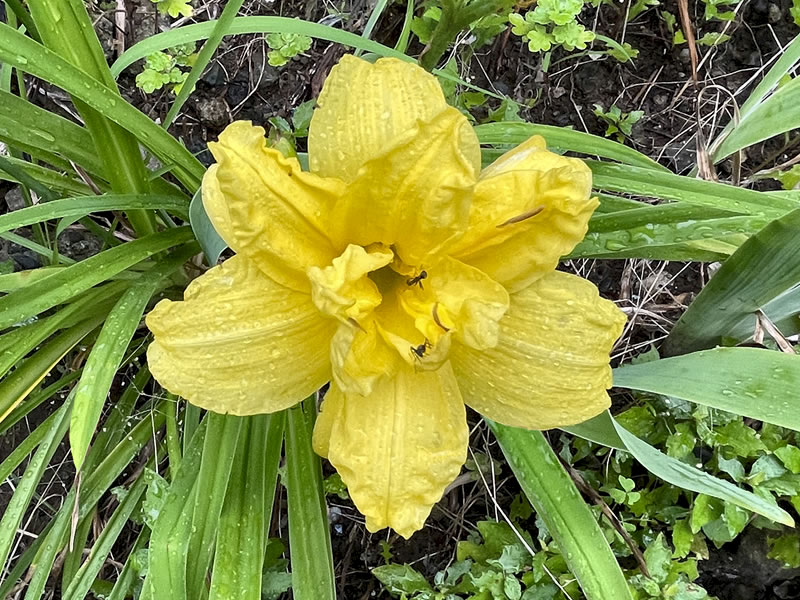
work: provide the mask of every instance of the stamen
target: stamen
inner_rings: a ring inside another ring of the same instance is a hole
[[[443,325],[438,314],[438,307],[439,303],[437,301],[433,307],[432,314],[434,322],[441,328],[446,332],[449,332],[449,328]]]
[[[532,210],[510,218],[506,221],[496,226],[500,228],[521,222],[531,218],[537,215],[543,211],[545,207],[544,206],[540,206]]]

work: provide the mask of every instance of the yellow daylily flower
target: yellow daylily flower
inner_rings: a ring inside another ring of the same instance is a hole
[[[314,447],[336,467],[372,532],[389,526],[407,538],[419,528],[465,462],[468,440],[465,404],[497,422],[535,430],[576,424],[608,408],[611,377],[608,355],[624,324],[625,316],[588,281],[556,270],[557,261],[582,239],[598,200],[591,197],[591,173],[582,161],[547,152],[543,138],[535,136],[481,171],[479,142],[465,116],[447,104],[436,79],[418,66],[391,58],[371,63],[346,55],[332,70],[319,97],[308,138],[310,172],[266,144],[263,129],[246,122],[233,122],[210,147],[216,161],[203,180],[203,202],[210,219],[236,255],[192,282],[182,302],[161,301],[146,319],[155,339],[147,352],[152,373],[165,388],[210,411],[242,415],[273,412],[290,407],[331,380],[314,433]]]

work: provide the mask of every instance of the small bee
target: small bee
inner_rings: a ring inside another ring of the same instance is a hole
[[[432,344],[426,339],[423,343],[417,346],[411,346],[410,351],[416,358],[421,360],[425,355],[428,349],[432,348]]]
[[[422,281],[427,278],[428,274],[425,270],[421,270],[418,276],[407,279],[406,283],[410,287],[415,285],[419,285],[420,289],[424,289]]]

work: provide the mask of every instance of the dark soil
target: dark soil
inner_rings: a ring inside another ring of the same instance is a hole
[[[635,62],[623,64],[606,55],[555,52],[547,73],[542,71],[541,58],[533,54],[509,31],[476,52],[463,47],[456,50],[475,84],[505,94],[522,103],[536,101],[521,116],[537,123],[566,126],[603,136],[606,125],[592,113],[595,104],[645,112],[628,143],[677,172],[687,173],[696,163],[698,119],[706,139],[712,139],[730,119],[729,91],[742,103],[755,83],[748,83],[798,31],[787,17],[791,0],[745,2],[735,23],[704,22],[702,2],[690,1],[690,9],[698,34],[724,30],[732,39],[712,49],[700,47],[702,64],[696,75],[705,90],[700,98],[691,82],[692,70],[686,46],[674,47],[659,10],[678,16],[677,0],[668,0],[625,24],[625,7],[631,3],[613,3],[587,10],[581,21],[596,24],[596,31],[639,49]],[[226,41],[171,130],[207,164],[211,159],[205,147],[231,120],[248,119],[264,126],[272,116],[290,117],[293,108],[317,95],[328,71],[345,50],[318,40],[305,55],[279,70],[266,64],[267,47],[261,36],[242,36]],[[369,570],[384,563],[381,541],[388,540],[395,563],[408,563],[429,577],[452,562],[457,541],[465,538],[479,520],[494,517],[493,501],[482,482],[462,481],[435,507],[427,527],[407,541],[394,534],[370,535],[351,502],[328,498],[340,599],[387,598]],[[639,320],[616,353],[617,362],[648,349],[651,342],[660,339],[709,277],[705,266],[618,260],[565,265],[596,282],[604,296],[619,301],[621,306],[643,306],[658,318]],[[749,533],[701,563],[701,584],[721,600],[800,599],[798,573],[777,574],[777,563],[767,560],[763,538],[751,527]],[[323,2],[251,0],[242,10],[246,14],[295,16],[316,21],[328,16]],[[128,0],[127,46],[158,31],[165,23],[147,0]],[[173,98],[166,92],[147,95],[134,87],[135,66],[120,77],[124,95],[153,119],[164,119]],[[59,251],[80,260],[98,251],[100,242],[79,227],[70,227],[59,239]],[[746,173],[786,159],[793,140],[765,143],[753,149],[744,164]],[[50,412],[46,404],[0,439],[0,460]],[[40,256],[5,240],[0,247],[0,264],[10,258],[16,271],[40,266]],[[374,38],[392,46],[401,26],[403,6],[392,6],[377,29]],[[339,26],[360,33],[373,2],[348,0],[344,12],[350,16]],[[506,507],[519,488],[506,471],[495,488],[497,502]],[[476,427],[471,446],[501,458],[493,439],[483,427]],[[71,463],[60,454],[54,459],[55,481],[68,486],[72,480]],[[109,54],[113,54],[113,25],[106,14],[96,22]],[[52,511],[38,510],[25,525],[32,531],[41,531]],[[19,208],[19,196],[7,186],[0,189],[9,211]],[[219,14],[219,4],[211,1],[196,17],[201,20]],[[8,502],[10,487],[1,486],[0,506]],[[52,99],[38,93],[42,105],[55,110]],[[276,506],[285,520],[285,505],[279,496]],[[720,166],[720,178],[725,178],[727,165]]]

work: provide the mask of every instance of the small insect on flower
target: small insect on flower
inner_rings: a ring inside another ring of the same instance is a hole
[[[410,349],[411,353],[418,359],[420,360],[424,357],[427,350],[432,348],[432,344],[426,339],[423,343],[416,346],[411,346]]]
[[[421,270],[418,276],[407,279],[406,283],[409,287],[413,287],[415,285],[419,285],[420,289],[424,289],[422,281],[427,278],[428,274],[425,270]]]

